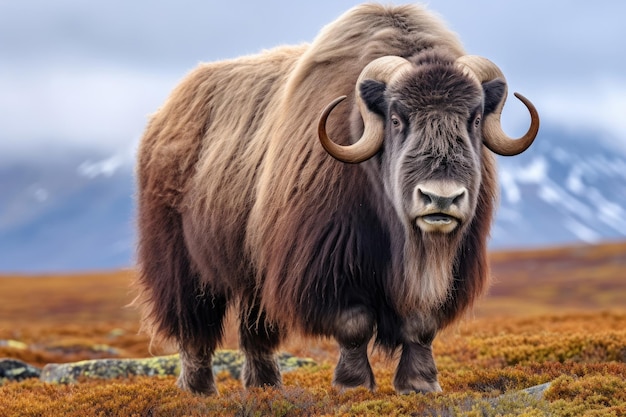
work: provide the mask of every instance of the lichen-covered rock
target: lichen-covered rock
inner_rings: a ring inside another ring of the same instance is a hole
[[[551,382],[546,383],[519,390],[507,392],[495,398],[476,400],[470,400],[460,405],[457,411],[464,414],[472,412],[476,415],[490,416],[501,415],[517,415],[520,409],[530,408],[537,411],[537,415],[549,415],[549,403],[545,398],[545,392],[551,387]],[[444,414],[442,409],[439,414]]]
[[[301,368],[311,366],[315,366],[316,362],[310,358],[303,358],[297,357],[285,352],[278,354],[278,363],[280,368],[282,372],[287,372],[295,370]]]
[[[546,391],[551,387],[552,383],[548,382],[549,383],[546,383],[530,387],[522,390],[521,392],[539,399],[543,398]]]
[[[241,370],[243,365],[244,357],[240,351],[234,350],[218,350],[214,356],[213,361],[213,370],[215,374],[225,371],[229,373],[234,379],[239,379],[241,375]],[[283,372],[287,372],[307,366],[311,366],[317,364],[312,359],[296,357],[288,353],[284,352],[277,355],[278,364],[281,371]]]
[[[180,371],[180,364],[178,355],[171,355],[144,359],[103,359],[89,360],[72,363],[60,364],[49,364],[44,367],[41,376],[41,381],[55,383],[72,383],[81,378],[110,379],[133,376],[159,376],[178,375]],[[240,378],[244,357],[239,351],[231,350],[218,350],[214,356],[213,369],[216,374],[225,371],[235,378]],[[301,367],[314,365],[316,363],[311,359],[295,357],[287,353],[280,353],[278,357],[279,366],[283,372],[288,372]]]
[[[0,359],[0,385],[2,385],[8,381],[19,381],[30,378],[39,378],[42,370],[19,360],[11,359]]]
[[[133,376],[157,376],[176,375],[180,370],[179,360],[177,355],[166,356],[141,359],[100,359],[80,361],[75,363],[57,364],[49,364],[44,367],[41,376],[41,380],[45,382],[58,383],[75,383],[79,378],[102,379],[110,379]]]
[[[244,359],[243,355],[239,351],[233,350],[218,350],[213,357],[213,371],[215,375],[225,371],[229,373],[234,379],[239,379],[240,377]]]

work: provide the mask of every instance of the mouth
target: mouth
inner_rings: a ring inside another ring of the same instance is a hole
[[[443,213],[433,213],[417,217],[416,224],[423,232],[448,233],[456,229],[460,222],[459,218]]]
[[[433,213],[435,214],[430,214],[422,216],[421,219],[426,223],[435,226],[442,226],[449,225],[453,223],[458,222],[458,219],[450,215],[442,213]]]

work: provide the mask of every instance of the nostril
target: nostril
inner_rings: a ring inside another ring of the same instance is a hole
[[[425,192],[420,188],[418,188],[418,195],[422,201],[424,205],[428,205],[432,203],[433,202],[430,194],[426,192]]]
[[[464,199],[466,195],[466,191],[464,190],[463,190],[456,196],[455,196],[452,202],[453,205],[457,205],[461,204]]]

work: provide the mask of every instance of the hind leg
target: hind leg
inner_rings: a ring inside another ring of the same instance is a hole
[[[280,371],[274,353],[281,341],[281,336],[277,327],[268,321],[264,312],[260,311],[260,307],[252,301],[252,297],[244,297],[249,303],[248,308],[242,308],[240,319],[240,347],[245,356],[242,372],[242,379],[245,387],[282,386],[282,381]]]
[[[196,309],[193,313],[197,315],[198,322],[196,332],[179,338],[179,348],[181,364],[181,371],[177,383],[180,388],[194,393],[208,395],[217,393],[212,367],[212,358],[215,350],[222,339],[223,331],[223,320],[225,315],[227,303],[225,297],[207,297],[205,298],[196,298]]]
[[[223,329],[223,320],[226,309],[226,297],[217,293],[211,293],[202,285],[199,274],[193,266],[187,247],[181,215],[175,210],[163,204],[161,199],[140,187],[139,210],[139,246],[138,259],[139,273],[135,284],[140,292],[135,302],[142,306],[142,320],[144,328],[150,331],[154,340],[165,340],[175,343],[180,350],[181,364],[181,373],[177,383],[181,388],[195,393],[210,394],[216,392],[211,365],[213,352],[222,339]]]

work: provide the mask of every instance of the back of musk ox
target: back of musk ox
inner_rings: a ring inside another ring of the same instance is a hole
[[[518,95],[531,113],[530,131],[516,141],[501,130],[500,116],[507,94],[507,84],[500,70],[486,58],[466,55],[456,37],[433,15],[418,6],[389,7],[365,5],[352,9],[324,28],[312,44],[279,48],[232,60],[200,65],[184,79],[150,121],[140,146],[138,159],[139,301],[143,308],[143,322],[155,340],[173,341],[180,350],[182,369],[177,385],[186,390],[207,395],[216,392],[210,361],[223,336],[223,320],[229,306],[237,306],[240,346],[246,358],[242,377],[245,386],[281,385],[281,376],[273,354],[289,331],[336,338],[341,352],[332,383],[341,388],[363,386],[373,389],[376,383],[368,359],[368,342],[373,338],[382,351],[401,353],[393,384],[398,393],[440,391],[431,345],[437,332],[461,316],[488,285],[487,239],[497,196],[496,170],[493,153],[513,156],[528,148],[538,132],[539,118],[531,102]]]

